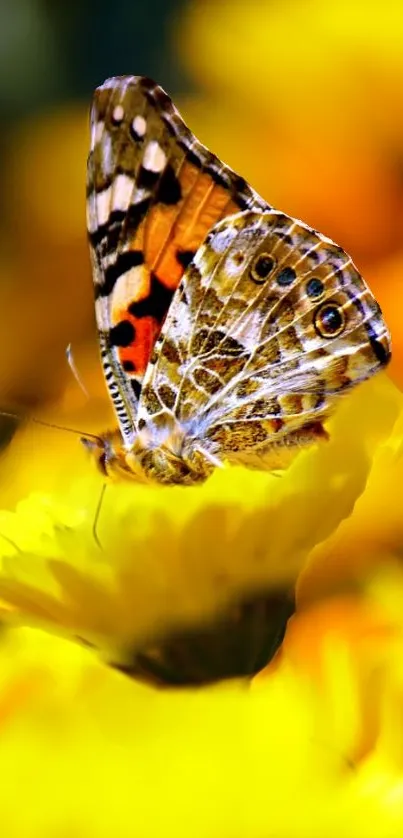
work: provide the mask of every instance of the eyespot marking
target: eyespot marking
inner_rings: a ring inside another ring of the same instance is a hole
[[[333,302],[330,302],[323,305],[316,311],[314,319],[314,325],[317,332],[322,338],[334,338],[340,335],[344,328],[345,324],[345,317],[343,311],[340,306]]]
[[[250,272],[252,280],[258,284],[264,283],[273,269],[274,265],[274,260],[268,253],[260,253],[255,259]]]
[[[322,296],[324,292],[324,284],[320,279],[316,277],[312,277],[306,284],[306,292],[308,296],[312,299],[316,299]]]
[[[291,285],[295,281],[296,277],[296,273],[294,269],[290,267],[285,267],[277,274],[277,283],[282,287],[286,287]]]

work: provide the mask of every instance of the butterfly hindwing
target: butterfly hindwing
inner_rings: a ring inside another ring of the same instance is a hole
[[[186,126],[168,96],[152,81],[143,77],[128,76],[109,79],[96,91],[91,116],[91,148],[88,163],[87,193],[88,225],[93,267],[100,346],[106,380],[114,403],[124,442],[130,445],[136,433],[136,414],[143,376],[175,291],[187,266],[213,226],[219,219],[249,208],[265,211],[269,206],[243,180],[198,142]]]
[[[309,432],[322,434],[321,425],[335,396],[353,384],[370,376],[388,357],[388,334],[372,294],[344,251],[306,225],[272,209],[266,212],[246,211],[220,222],[214,227],[188,267],[176,293],[145,377],[139,408],[139,428],[147,428],[157,440],[161,417],[171,414],[188,438],[215,455],[248,462],[252,452],[260,452],[282,439]]]

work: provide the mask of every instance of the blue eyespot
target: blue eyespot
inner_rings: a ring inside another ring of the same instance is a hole
[[[277,277],[277,281],[278,285],[284,287],[288,286],[292,284],[296,278],[296,273],[294,269],[290,267],[285,267],[278,273]]]
[[[322,281],[318,277],[313,277],[307,282],[306,287],[306,293],[310,298],[315,299],[319,297],[323,294],[324,290],[324,286]]]

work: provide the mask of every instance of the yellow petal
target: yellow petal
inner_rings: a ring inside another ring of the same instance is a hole
[[[257,592],[291,589],[307,556],[317,544],[326,539],[350,512],[364,488],[376,443],[390,428],[396,415],[399,394],[382,375],[346,399],[329,425],[330,441],[301,451],[286,471],[276,474],[254,473],[238,467],[216,472],[204,485],[193,487],[156,487],[136,485],[108,485],[94,530],[94,513],[103,485],[96,475],[75,481],[61,450],[59,465],[66,487],[51,496],[31,495],[18,505],[15,513],[3,512],[0,521],[3,557],[0,575],[0,597],[20,609],[22,620],[36,621],[94,644],[118,661],[133,654],[133,650],[161,634],[205,621],[235,602]]]

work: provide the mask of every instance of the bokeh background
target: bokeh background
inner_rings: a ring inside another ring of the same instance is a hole
[[[93,88],[111,74],[149,74],[167,89],[198,137],[251,182],[271,204],[312,224],[347,249],[375,292],[392,331],[394,357],[390,372],[396,383],[403,384],[403,237],[403,112],[400,99],[403,86],[403,8],[400,1],[354,2],[343,0],[119,0],[2,0],[0,34],[1,153],[0,168],[2,195],[0,218],[0,408],[38,416],[51,416],[52,420],[89,429],[108,405],[97,358],[91,282],[85,230],[84,182],[88,137],[88,111]],[[66,346],[71,344],[76,366],[91,396],[88,401],[78,386],[66,361]],[[4,446],[13,434],[13,422],[3,417],[1,433]]]

